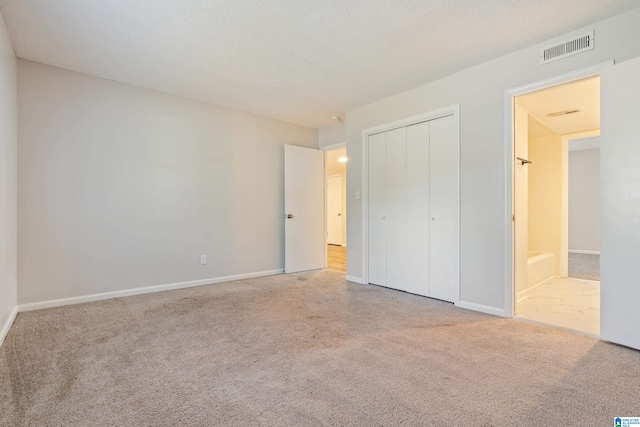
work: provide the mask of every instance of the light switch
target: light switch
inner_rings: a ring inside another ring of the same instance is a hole
[[[360,191],[356,191],[355,196],[356,196],[356,200],[360,200],[361,198],[361,196]]]

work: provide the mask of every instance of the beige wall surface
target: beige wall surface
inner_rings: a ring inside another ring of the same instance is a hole
[[[17,187],[17,82],[16,59],[3,18],[0,12],[0,332],[16,306],[16,266],[17,240],[16,233]]]
[[[19,161],[18,298],[20,304],[137,288],[282,269],[284,264],[284,144],[318,148],[317,130],[22,60],[18,72]],[[208,254],[208,265],[200,265],[200,254]]]
[[[516,295],[526,289],[528,281],[527,270],[528,268],[527,261],[529,249],[528,238],[528,218],[529,214],[528,201],[529,198],[528,193],[529,171],[530,165],[516,161],[514,168],[514,212],[516,219],[514,223],[514,273],[515,289]],[[529,113],[516,102],[514,113],[514,157],[518,157],[528,159],[529,155],[528,147],[529,143],[528,132]]]
[[[549,136],[534,138],[529,139],[529,158],[533,163],[529,165],[529,179],[528,186],[529,190],[528,211],[528,245],[529,251],[555,253],[555,275],[560,275],[560,264],[562,243],[561,226],[561,216],[563,211],[562,200],[562,139],[560,135],[550,132]]]
[[[505,141],[505,91],[551,77],[615,59],[619,63],[640,56],[640,43],[621,43],[620,40],[640,40],[640,8],[570,33],[576,35],[586,30],[594,29],[597,35],[596,49],[544,65],[539,64],[540,45],[523,49],[413,89],[347,112],[347,149],[350,160],[348,182],[348,276],[363,278],[362,217],[363,203],[354,196],[362,187],[362,134],[363,130],[459,103],[461,119],[461,300],[500,313],[506,308],[507,270],[509,255],[504,251],[507,244],[506,211],[507,203],[505,187],[510,177],[505,175],[505,159],[507,148]]]
[[[569,250],[600,252],[600,148],[569,152],[569,185],[568,204],[569,218],[568,224],[569,232]]]

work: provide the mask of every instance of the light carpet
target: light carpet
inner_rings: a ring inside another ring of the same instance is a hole
[[[585,254],[569,253],[568,258],[568,276],[570,277],[596,281],[600,281],[600,255],[594,254]]]
[[[423,425],[494,426],[612,425],[615,416],[640,416],[640,352],[577,335],[460,309],[450,304],[379,287],[345,282],[343,274],[327,270],[299,274],[275,276],[130,297],[19,314],[0,352],[0,424],[8,426],[30,425],[115,426],[326,426],[404,426]]]

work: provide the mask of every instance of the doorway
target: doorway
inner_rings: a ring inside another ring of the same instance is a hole
[[[515,317],[596,336],[600,335],[600,288],[599,265],[600,249],[599,158],[600,110],[600,79],[598,75],[516,96],[514,102],[514,307]]]
[[[326,181],[326,200],[325,207],[326,211],[327,249],[327,268],[346,273],[346,179],[348,159],[345,146],[334,149],[325,151],[326,161],[325,175]]]

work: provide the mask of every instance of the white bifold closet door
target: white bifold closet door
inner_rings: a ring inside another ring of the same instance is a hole
[[[406,258],[407,279],[405,291],[426,296],[431,296],[429,275],[431,262],[430,251],[430,225],[429,221],[430,207],[430,158],[429,139],[430,121],[406,127],[407,155],[406,175],[407,179],[407,197],[406,202],[407,222],[405,232],[407,236]]]
[[[387,187],[385,205],[386,218],[385,222],[387,239],[386,251],[387,277],[387,286],[393,286],[408,291],[411,285],[407,272],[408,263],[406,257],[408,240],[407,213],[406,209],[407,201],[407,182],[406,165],[407,159],[406,128],[400,128],[387,132],[387,169],[386,183]]]
[[[460,270],[460,248],[459,181],[460,172],[459,167],[459,146],[456,141],[456,133],[454,117],[450,116],[430,122],[430,201],[431,231],[430,240],[431,244],[430,259],[430,297],[450,301],[454,301],[459,284]]]
[[[380,133],[369,137],[368,158],[368,222],[369,226],[368,241],[368,251],[369,255],[368,272],[369,282],[383,286],[387,286],[387,249],[386,212],[387,188],[386,183],[387,155],[386,133]]]
[[[400,128],[370,136],[368,150],[368,207],[369,219],[368,248],[369,282],[421,295],[454,301],[459,281],[458,254],[459,250],[458,179],[458,149],[455,145],[455,119],[451,116]]]

